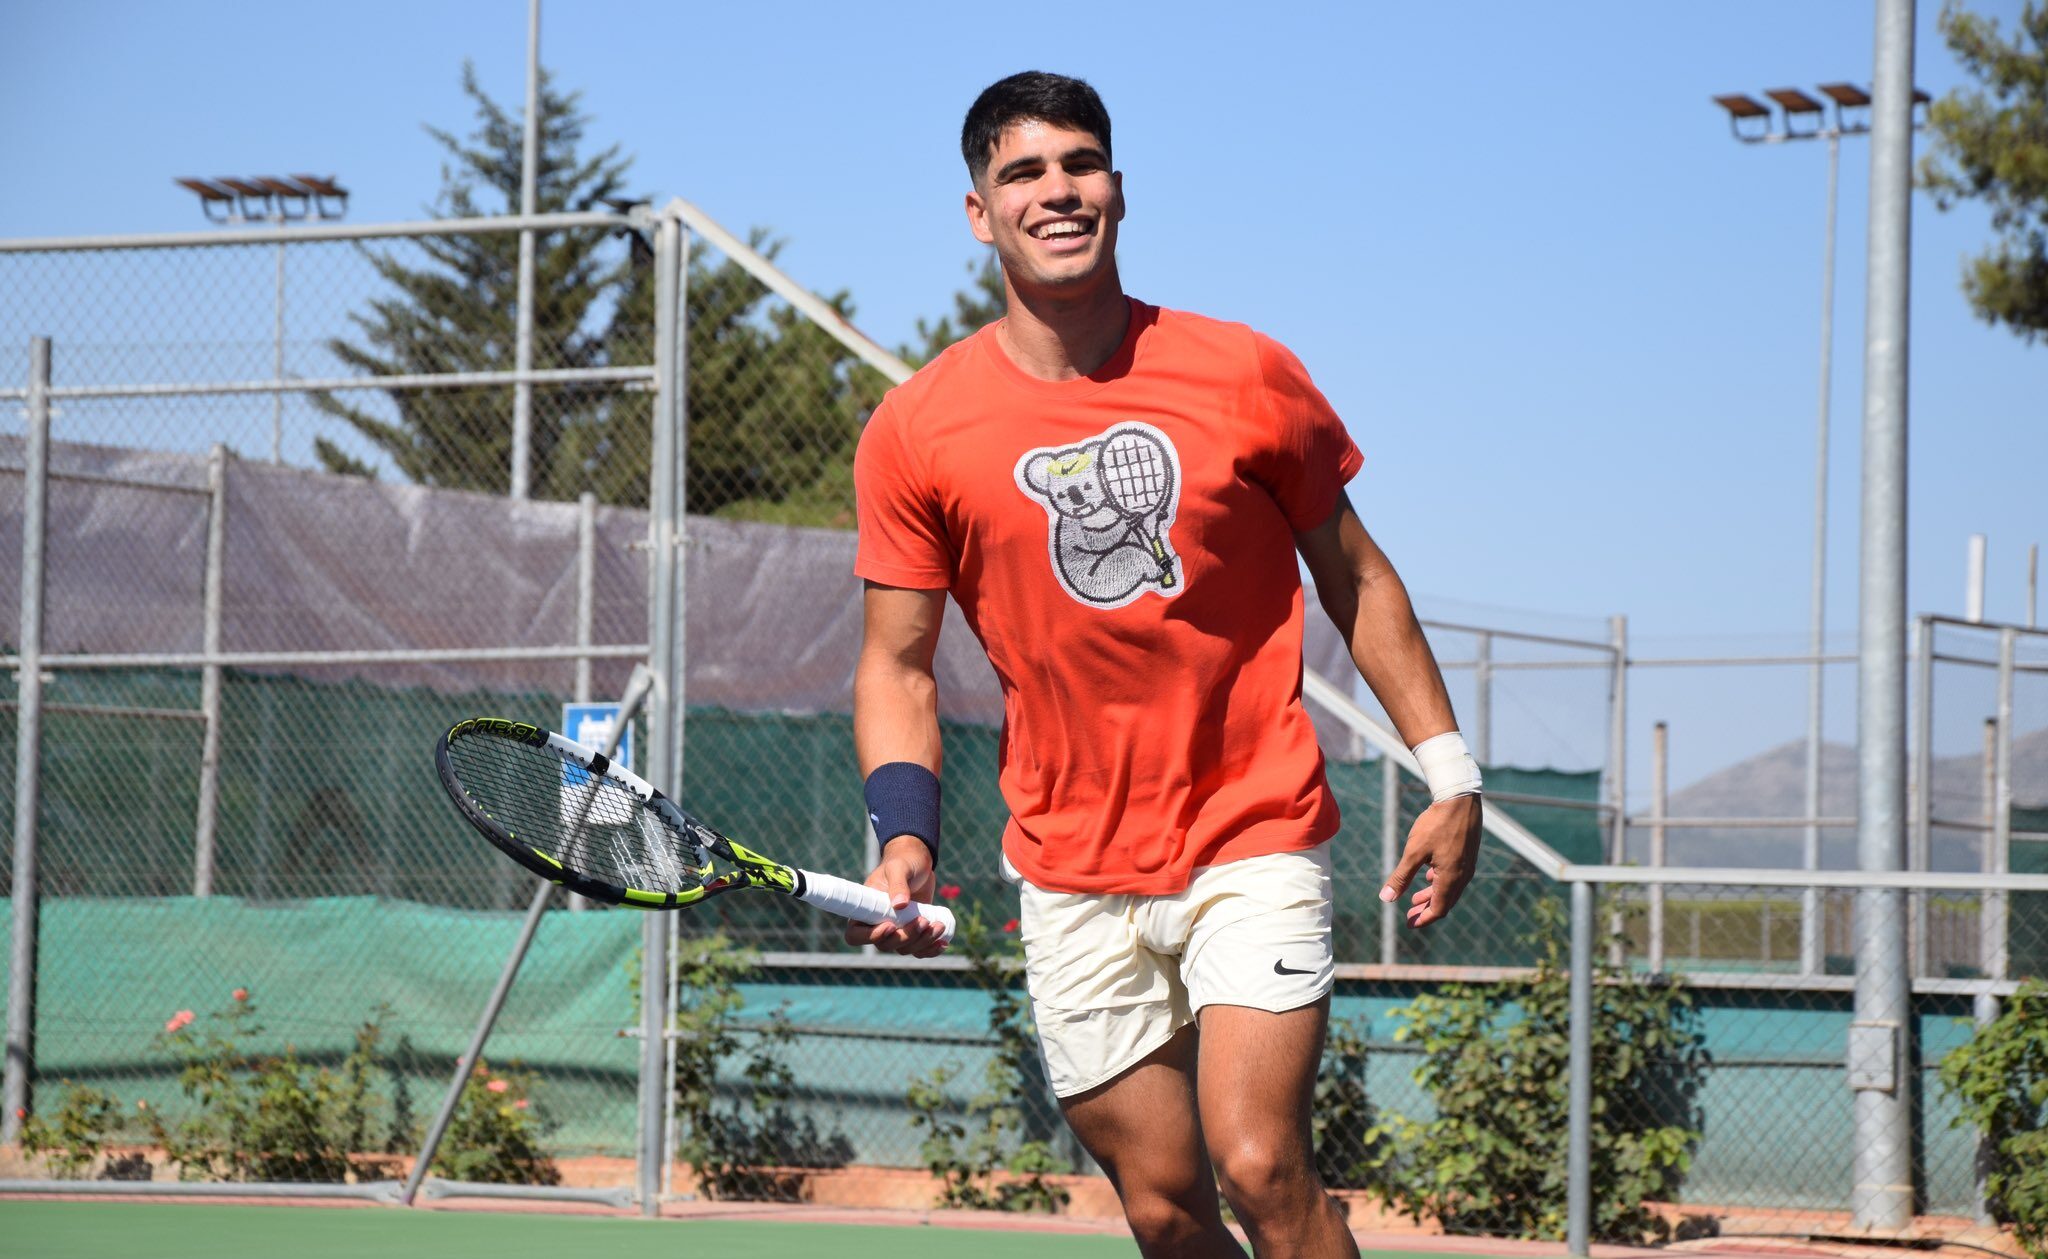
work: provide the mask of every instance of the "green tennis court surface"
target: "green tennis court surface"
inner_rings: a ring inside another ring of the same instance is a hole
[[[607,1259],[681,1259],[698,1254],[726,1259],[777,1259],[835,1254],[903,1253],[915,1248],[971,1249],[977,1259],[1018,1259],[1043,1255],[1061,1259],[1130,1259],[1138,1250],[1128,1238],[1041,1233],[764,1222],[648,1220],[634,1218],[362,1208],[347,1209],[250,1205],[0,1201],[0,1254],[10,1259],[95,1259],[146,1256],[150,1259],[383,1259],[561,1259],[565,1256],[602,1256]]]

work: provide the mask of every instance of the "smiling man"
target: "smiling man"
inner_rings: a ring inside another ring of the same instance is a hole
[[[867,424],[855,465],[866,632],[855,680],[855,740],[884,860],[868,878],[898,905],[930,897],[938,861],[940,737],[932,662],[949,591],[987,652],[1006,697],[999,786],[1012,816],[1003,836],[1004,873],[1019,883],[1028,986],[1049,1080],[1074,1131],[1115,1184],[1139,1246],[1149,1256],[1242,1256],[1218,1209],[1217,1182],[1260,1256],[1356,1256],[1356,1247],[1313,1169],[1309,1114],[1334,982],[1329,844],[1340,823],[1301,691],[1304,602],[1298,554],[1366,680],[1424,766],[1434,796],[1379,895],[1395,901],[1422,875],[1406,916],[1418,928],[1443,918],[1471,877],[1480,832],[1479,777],[1402,584],[1344,494],[1362,456],[1295,356],[1252,329],[1146,305],[1123,293],[1114,250],[1126,208],[1105,106],[1088,84],[1034,71],[994,83],[971,106],[962,132],[968,228],[1000,255],[1007,316],[945,352],[886,398]],[[848,942],[926,957],[940,951],[936,926],[850,927]]]

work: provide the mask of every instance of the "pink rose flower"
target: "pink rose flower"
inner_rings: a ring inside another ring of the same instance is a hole
[[[1017,931],[1019,926],[1019,919],[1012,918],[1005,923],[1002,929],[1004,933],[1013,933]]]
[[[961,893],[961,886],[949,884],[938,887],[938,893],[941,898],[949,900],[957,898]]]
[[[529,1108],[529,1103],[528,1099],[522,1098],[515,1100],[514,1105],[515,1109],[523,1110]]]
[[[246,1002],[249,998],[249,991],[244,987],[239,987],[234,989],[231,995],[236,1002]]]
[[[165,1032],[170,1033],[175,1033],[194,1021],[196,1015],[189,1009],[184,1009],[176,1012],[165,1024]]]
[[[509,1082],[503,1079],[492,1079],[485,1086],[488,1091],[495,1093],[504,1093],[510,1088]]]

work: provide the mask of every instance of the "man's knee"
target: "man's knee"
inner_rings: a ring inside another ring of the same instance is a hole
[[[1127,1222],[1140,1246],[1147,1254],[1168,1254],[1202,1237],[1210,1226],[1208,1219],[1187,1197],[1153,1190],[1126,1190],[1122,1203]]]
[[[1212,1152],[1218,1180],[1233,1209],[1242,1216],[1257,1216],[1269,1211],[1297,1211],[1305,1200],[1322,1197],[1322,1187],[1312,1168],[1290,1141],[1244,1139]]]

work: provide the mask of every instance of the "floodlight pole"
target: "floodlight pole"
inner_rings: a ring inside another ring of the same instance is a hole
[[[535,235],[530,227],[519,232],[515,364],[520,376],[515,385],[509,494],[514,501],[529,498],[532,430],[532,385],[525,375],[532,368],[534,323]],[[522,158],[521,215],[527,219],[534,215],[537,198],[540,0],[529,0],[525,113]]]
[[[1876,0],[1864,375],[1858,689],[1858,865],[1864,871],[1898,871],[1905,867],[1905,659],[1908,367],[1914,24],[1914,0]],[[1854,1006],[1850,1053],[1867,1070],[1853,1074],[1855,1132],[1852,1228],[1894,1233],[1910,1226],[1914,1203],[1912,1140],[1914,1079],[1907,1050],[1912,1009],[1903,894],[1897,890],[1863,889],[1856,892]]]

